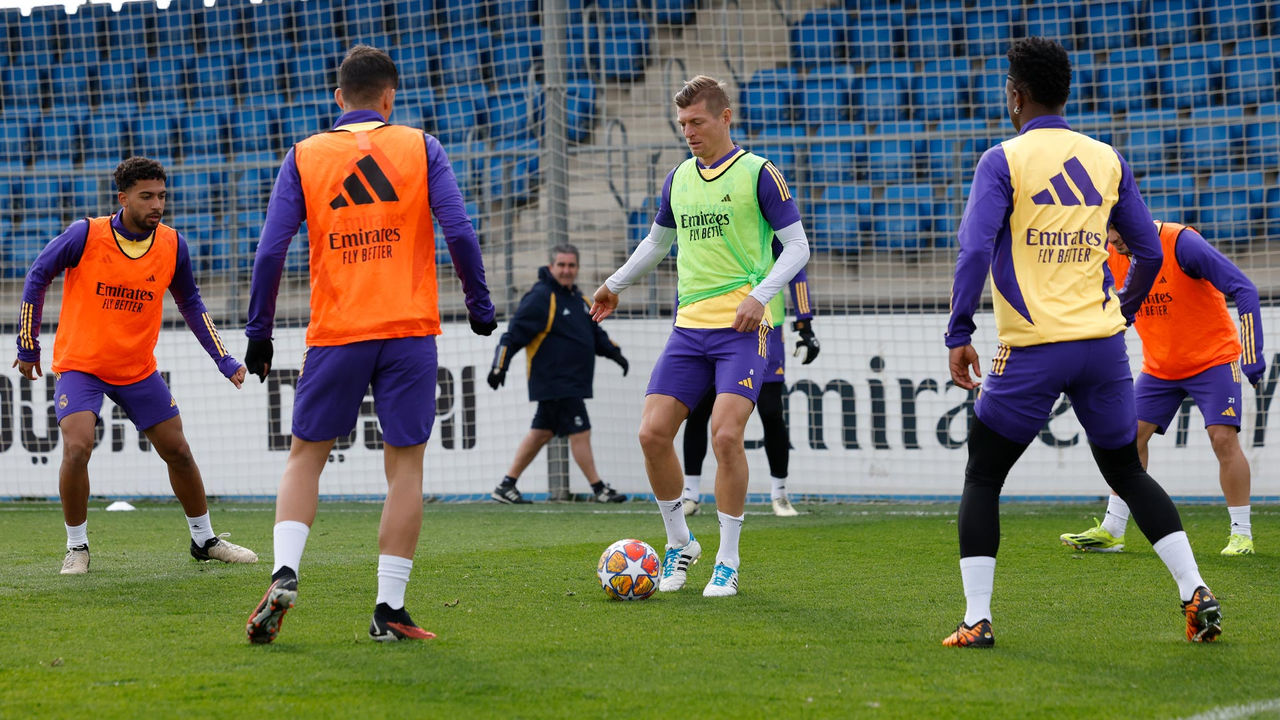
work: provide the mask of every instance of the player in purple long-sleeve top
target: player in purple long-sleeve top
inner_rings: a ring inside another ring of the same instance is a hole
[[[335,440],[351,431],[370,385],[383,435],[387,491],[378,537],[377,597],[368,634],[375,640],[427,639],[435,636],[414,624],[405,607],[405,594],[422,523],[423,458],[434,420],[437,367],[436,335],[441,333],[436,281],[434,221],[443,227],[456,272],[462,280],[471,328],[476,334],[489,335],[496,327],[479,247],[445,153],[436,139],[420,130],[389,124],[399,79],[395,64],[384,51],[356,44],[342,61],[335,101],[343,111],[332,129],[301,140],[286,156],[270,199],[255,261],[246,331],[249,341],[245,364],[264,381],[272,361],[271,335],[280,276],[289,243],[305,218],[308,226],[311,287],[307,348],[295,393],[290,451],[277,496],[272,582],[245,625],[251,643],[271,643],[297,595],[299,566],[317,509],[320,477]]]
[[[1007,108],[1018,135],[987,150],[979,161],[959,231],[960,242],[946,339],[952,382],[966,390],[978,389],[978,354],[971,344],[975,311],[989,271],[999,346],[976,401],[967,444],[969,454],[958,518],[960,565],[966,601],[965,618],[942,643],[953,648],[994,646],[991,607],[999,532],[999,495],[1009,472],[1043,426],[1064,391],[1087,436],[1094,458],[1108,484],[1132,507],[1140,527],[1177,582],[1189,641],[1212,641],[1220,632],[1221,608],[1201,576],[1175,504],[1139,463],[1136,440],[1137,417],[1123,330],[1144,299],[1164,258],[1160,243],[1127,164],[1113,147],[1071,130],[1063,115],[1070,91],[1071,67],[1067,52],[1055,41],[1031,36],[1011,43],[1005,92]],[[1106,261],[1109,223],[1130,240],[1134,258],[1124,287],[1118,295]]]
[[[1230,518],[1229,542],[1220,554],[1234,556],[1254,554],[1250,515],[1250,467],[1238,440],[1243,408],[1240,375],[1256,386],[1266,371],[1258,290],[1242,271],[1214,248],[1195,229],[1170,222],[1157,222],[1165,256],[1158,285],[1148,296],[1133,324],[1142,340],[1144,365],[1135,385],[1137,413],[1137,447],[1144,468],[1147,464],[1149,439],[1156,433],[1163,434],[1189,394],[1200,410],[1219,466],[1219,479]],[[1078,549],[1105,552],[1122,552],[1129,509],[1123,498],[1111,495],[1104,521],[1082,532],[1062,534],[1060,540]],[[1113,228],[1110,233],[1111,253],[1107,262],[1117,275],[1124,272],[1129,250],[1124,238]],[[1238,331],[1225,303],[1228,296],[1236,306],[1240,327]]]
[[[155,353],[163,316],[163,291],[170,291],[188,325],[224,376],[239,389],[247,369],[226,351],[202,300],[192,273],[188,246],[182,234],[160,222],[167,198],[165,170],[158,162],[136,156],[122,162],[113,173],[121,209],[109,217],[88,218],[75,222],[43,249],[26,275],[20,315],[16,366],[29,381],[42,375],[39,333],[46,290],[55,277],[66,275],[51,368],[56,373],[56,416],[62,436],[63,455],[59,473],[59,488],[67,534],[67,550],[61,574],[86,574],[90,563],[87,530],[87,512],[90,488],[88,466],[104,396],[111,398],[151,442],[168,467],[170,483],[185,512],[191,536],[190,554],[197,559],[252,563],[258,559],[254,552],[217,537],[212,530],[202,478],[183,433],[178,406],[157,368]]]

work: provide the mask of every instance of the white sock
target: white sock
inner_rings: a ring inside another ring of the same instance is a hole
[[[720,531],[720,541],[716,559],[717,564],[724,564],[736,570],[740,565],[739,552],[739,540],[744,516],[733,516],[717,511]]]
[[[1231,521],[1230,534],[1239,534],[1251,538],[1251,505],[1245,505],[1243,506],[1228,506]]]
[[[377,573],[378,581],[377,603],[386,603],[392,610],[404,608],[405,591],[413,564],[412,559],[390,555],[380,554]]]
[[[771,500],[775,500],[786,497],[786,478],[771,476]]]
[[[77,526],[64,525],[66,529],[67,537],[67,550],[88,544],[87,531],[87,520]]]
[[[296,576],[299,569],[300,561],[309,535],[310,527],[300,521],[281,521],[273,527],[274,551],[274,561],[273,574],[286,566],[293,570]]]
[[[682,547],[690,542],[691,535],[686,522],[682,507],[683,499],[667,500],[656,500],[665,526],[667,537],[667,545],[675,547]]]
[[[192,540],[198,545],[202,547],[211,538],[215,537],[211,527],[211,521],[208,511],[199,517],[192,517],[188,516],[186,519],[188,523]]]
[[[1114,537],[1122,537],[1125,533],[1130,512],[1126,503],[1117,495],[1109,495],[1107,511],[1102,524],[1102,528]]]
[[[686,475],[684,482],[683,498],[698,501],[700,500],[701,475]]]
[[[996,558],[988,556],[974,556],[959,559],[963,586],[967,604],[964,623],[971,627],[983,619],[991,620],[992,616],[990,606],[993,589]]]
[[[1185,602],[1190,600],[1196,588],[1206,584],[1201,576],[1185,531],[1177,531],[1167,535],[1153,544],[1153,549],[1168,568],[1178,586],[1181,600]]]

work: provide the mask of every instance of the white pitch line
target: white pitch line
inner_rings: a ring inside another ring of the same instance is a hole
[[[1216,708],[1196,715],[1187,717],[1181,720],[1237,720],[1241,718],[1249,718],[1263,712],[1280,710],[1280,697],[1275,699],[1259,701],[1243,705],[1232,706]]]

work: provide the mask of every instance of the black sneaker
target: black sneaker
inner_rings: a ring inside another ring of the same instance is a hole
[[[414,639],[418,640],[435,639],[435,635],[417,626],[404,608],[392,609],[385,603],[377,603],[369,630],[369,635],[373,640],[381,642],[392,642],[404,639]]]
[[[297,595],[297,576],[286,568],[282,568],[279,573],[280,577],[274,579],[261,600],[249,617],[246,626],[246,631],[249,641],[254,644],[264,644],[271,643],[278,632],[285,613],[294,606]]]
[[[604,503],[618,503],[627,501],[627,495],[619,493],[608,485],[602,481],[599,489],[593,488],[595,502]]]
[[[1221,624],[1222,614],[1220,603],[1207,587],[1201,586],[1194,591],[1192,599],[1182,604],[1182,609],[1186,619],[1186,638],[1192,642],[1213,642],[1221,633]]]
[[[505,504],[530,504],[532,501],[525,499],[522,495],[516,488],[514,483],[509,484],[503,483],[495,488],[491,495],[492,499]]]

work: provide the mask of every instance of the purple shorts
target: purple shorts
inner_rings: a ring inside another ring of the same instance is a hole
[[[975,406],[976,414],[984,424],[1010,440],[1021,443],[1030,443],[1046,423],[1060,395],[1065,392],[1090,442],[1108,450],[1121,447],[1135,440],[1137,423],[1132,379],[1123,332],[1107,338],[1061,342],[1025,347],[1001,346],[990,363]]]
[[[114,385],[106,382],[94,375],[77,371],[66,371],[58,374],[55,385],[56,403],[56,417],[59,422],[72,413],[89,411],[99,418],[104,394],[124,411],[140,432],[149,429],[162,422],[179,415],[179,407],[158,370],[140,381],[126,385]]]
[[[434,423],[437,374],[437,349],[434,335],[365,341],[336,346],[313,346],[306,350],[296,388],[292,425],[292,433],[301,439],[316,442],[331,440],[349,434],[355,426],[363,399],[372,384],[374,405],[386,445],[397,447],[413,446],[428,441]]]
[[[691,410],[695,407],[709,388],[714,387],[716,394],[729,393],[739,394],[756,403],[763,380],[770,329],[762,325],[758,332],[740,333],[731,328],[701,329],[675,327],[657,361],[645,395],[658,394],[672,396]]]
[[[1184,398],[1189,394],[1204,417],[1206,427],[1213,425],[1228,425],[1239,429],[1243,410],[1239,364],[1234,362],[1213,367],[1188,378],[1173,381],[1160,379],[1145,373],[1140,374],[1135,386],[1138,420],[1157,425],[1157,433],[1164,434],[1168,425],[1177,413]]]
[[[767,341],[767,353],[764,378],[764,382],[768,383],[785,382],[785,368],[786,350],[784,344],[782,328],[778,326],[769,333]]]

